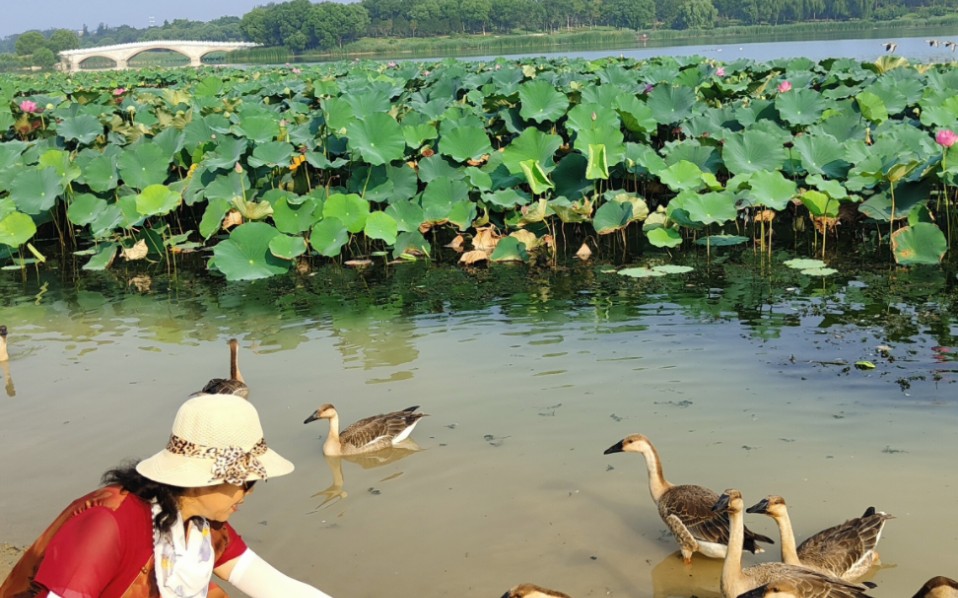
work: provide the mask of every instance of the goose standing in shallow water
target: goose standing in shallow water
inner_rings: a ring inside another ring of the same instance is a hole
[[[340,433],[339,428],[339,416],[333,404],[324,404],[305,420],[304,424],[320,419],[328,419],[330,423],[330,431],[323,445],[323,453],[328,456],[348,455],[371,452],[397,445],[407,439],[420,419],[427,414],[416,412],[418,405],[409,407],[403,410],[368,417],[355,422]]]
[[[805,566],[850,581],[860,578],[879,560],[875,549],[886,521],[894,517],[869,507],[862,516],[826,529],[808,538],[797,548],[785,500],[779,496],[769,496],[745,511],[749,513],[767,514],[775,520],[780,530],[782,543],[782,562],[792,565]]]
[[[730,535],[728,551],[723,564],[720,585],[724,598],[738,598],[742,596],[770,596],[796,598],[868,598],[866,586],[851,583],[808,568],[780,563],[762,563],[743,569],[741,564],[742,554],[742,542],[745,534],[744,519],[744,505],[741,493],[734,489],[728,489],[713,506],[714,511],[727,513],[730,524]],[[779,593],[769,593],[748,594],[748,592],[766,584],[771,584],[765,591],[774,591]]]
[[[958,598],[958,581],[942,576],[937,576],[928,580],[918,591],[912,598]]]
[[[230,378],[226,379],[218,378],[211,379],[203,388],[200,392],[195,394],[232,394],[248,399],[249,397],[249,389],[238,367],[238,355],[239,345],[238,340],[234,338],[229,340],[230,356]]]
[[[8,331],[6,325],[0,325],[0,362],[5,362],[9,360],[9,356],[7,348],[7,338]]]
[[[548,589],[529,583],[523,583],[512,588],[501,596],[501,598],[572,598],[564,593]]]
[[[648,471],[650,493],[658,508],[660,516],[672,532],[679,544],[684,561],[690,564],[693,553],[697,551],[708,557],[717,558],[725,557],[729,540],[729,519],[725,513],[711,510],[720,497],[716,492],[698,485],[673,485],[664,478],[661,462],[657,451],[648,438],[641,434],[633,434],[605,450],[604,454],[623,452],[637,452],[644,455]],[[755,542],[774,543],[772,539],[745,529],[739,547],[754,553],[764,552]]]

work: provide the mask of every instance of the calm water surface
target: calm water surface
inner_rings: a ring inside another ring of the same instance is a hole
[[[26,545],[71,498],[94,488],[102,471],[126,457],[144,457],[164,446],[176,406],[210,378],[227,376],[227,338],[241,339],[241,365],[272,446],[297,464],[294,474],[259,485],[232,521],[253,548],[283,569],[339,597],[426,596],[497,596],[518,581],[533,581],[581,597],[717,596],[721,563],[697,556],[686,569],[650,498],[642,457],[601,452],[631,432],[643,432],[657,444],[669,481],[741,489],[750,505],[769,493],[785,495],[799,539],[875,506],[894,514],[879,545],[884,567],[872,575],[875,597],[907,597],[932,574],[958,575],[958,482],[953,461],[958,450],[955,273],[890,269],[812,280],[778,264],[762,268],[732,262],[698,265],[692,274],[645,280],[626,279],[589,265],[553,273],[506,266],[472,272],[412,266],[375,274],[323,269],[312,275],[254,284],[209,283],[185,274],[175,286],[160,272],[138,280],[122,274],[85,275],[80,284],[3,272],[0,278],[0,322],[10,326],[11,361],[2,368],[6,393],[0,391],[0,541]],[[327,422],[301,423],[312,410],[325,401],[336,403],[345,422],[418,403],[428,414],[413,434],[422,450],[353,461],[324,459],[320,449]],[[749,515],[748,526],[777,538],[772,520]],[[746,556],[746,563],[777,558],[777,546],[762,556]],[[874,370],[855,369],[860,360],[872,361]]]

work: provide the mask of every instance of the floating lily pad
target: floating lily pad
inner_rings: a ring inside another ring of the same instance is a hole
[[[666,276],[666,272],[659,271],[648,267],[634,267],[632,268],[626,268],[617,271],[617,274],[624,276],[635,278],[645,278]]]
[[[805,270],[823,268],[827,265],[822,260],[805,258],[795,258],[782,263],[786,266],[798,270]]]
[[[21,212],[15,211],[0,219],[0,243],[12,247],[19,247],[31,239],[36,233],[36,227],[32,218],[28,215]]]
[[[935,265],[940,263],[948,249],[947,239],[942,230],[934,223],[920,222],[913,225],[896,230],[891,237],[892,248],[896,262],[905,265]]]

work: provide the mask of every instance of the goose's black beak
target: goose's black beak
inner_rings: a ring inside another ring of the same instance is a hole
[[[767,499],[763,499],[756,504],[746,509],[746,513],[759,514],[764,514],[768,512],[769,503]]]
[[[614,453],[623,452],[623,441],[619,441],[619,442],[610,447],[603,452],[603,454],[610,454]]]
[[[312,413],[308,418],[304,420],[303,424],[307,424],[318,419],[319,419],[318,413]]]
[[[728,494],[722,494],[716,504],[712,508],[712,512],[723,512],[727,510],[729,503],[730,498]]]

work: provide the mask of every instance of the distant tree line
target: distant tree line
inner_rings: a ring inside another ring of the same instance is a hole
[[[667,29],[704,29],[732,25],[772,25],[823,20],[888,20],[906,15],[936,16],[951,14],[958,8],[958,0],[363,0],[346,4],[328,1],[292,0],[258,7],[241,17],[225,17],[207,22],[179,19],[143,29],[126,26],[111,27],[101,23],[96,29],[33,31],[0,39],[0,70],[30,66],[50,67],[56,62],[56,52],[67,49],[163,39],[226,41],[250,41],[269,46],[284,46],[293,53],[330,50],[364,37],[428,37],[444,35],[523,32],[548,33],[563,29],[605,26],[638,30]]]

